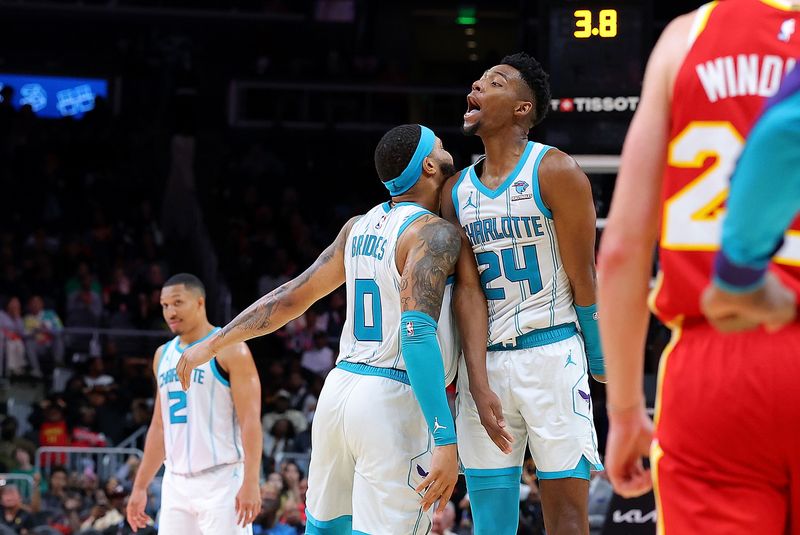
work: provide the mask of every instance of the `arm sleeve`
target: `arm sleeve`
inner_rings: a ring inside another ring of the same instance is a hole
[[[729,291],[749,291],[762,283],[770,259],[781,246],[784,233],[796,215],[800,206],[800,82],[800,77],[794,76],[793,90],[777,101],[773,101],[751,132],[732,179],[727,215],[722,232],[722,248],[715,261],[715,284]]]
[[[436,445],[456,444],[455,426],[446,396],[444,367],[440,348],[436,337],[437,323],[427,314],[417,311],[404,311],[401,316],[401,347],[411,387],[417,399]]]
[[[604,358],[601,343],[598,325],[597,312],[596,303],[589,306],[581,306],[575,305],[575,308],[585,347],[591,373],[596,376],[605,374]]]

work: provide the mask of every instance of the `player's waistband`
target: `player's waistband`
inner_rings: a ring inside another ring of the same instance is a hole
[[[578,331],[575,323],[567,323],[546,328],[533,330],[522,335],[491,345],[486,349],[489,351],[508,351],[526,349],[547,345],[568,339],[575,335]]]
[[[345,371],[356,374],[363,375],[384,377],[390,379],[409,385],[411,385],[406,371],[393,368],[389,368],[373,366],[361,363],[356,363],[342,360],[335,366]]]

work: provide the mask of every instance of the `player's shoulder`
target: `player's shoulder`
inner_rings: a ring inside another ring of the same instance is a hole
[[[248,346],[245,342],[238,342],[238,343],[228,346],[219,351],[218,357],[221,359],[226,361],[232,359],[252,359],[252,354]]]
[[[545,204],[552,207],[559,198],[569,198],[577,194],[588,191],[591,195],[591,186],[587,176],[574,158],[566,153],[556,148],[551,148],[544,155],[539,166],[538,177],[540,187]]]
[[[408,229],[400,238],[407,241],[411,240],[427,244],[431,253],[444,252],[454,248],[457,250],[460,245],[460,234],[459,230],[456,226],[445,219],[433,213],[429,213],[422,216],[411,224]]]

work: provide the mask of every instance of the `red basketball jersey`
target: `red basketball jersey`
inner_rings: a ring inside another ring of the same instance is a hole
[[[722,224],[730,177],[747,136],[768,97],[776,92],[785,74],[793,69],[800,54],[800,11],[792,11],[788,1],[770,0],[725,0],[706,4],[698,10],[689,39],[689,50],[676,77],[672,99],[668,153],[662,188],[662,214],[659,250],[660,271],[655,290],[651,298],[651,308],[666,324],[681,317],[688,319],[702,317],[699,306],[700,294],[709,282],[714,255],[719,248]],[[784,246],[776,256],[774,269],[800,294],[800,232],[788,231]],[[792,227],[800,230],[800,219]]]

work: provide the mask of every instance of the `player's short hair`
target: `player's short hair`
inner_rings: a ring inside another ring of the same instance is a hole
[[[375,168],[381,181],[386,182],[401,175],[409,163],[415,152],[421,137],[422,129],[418,124],[406,124],[392,128],[382,137],[377,146],[374,154]]]
[[[534,58],[525,52],[520,52],[503,57],[500,63],[505,65],[509,65],[519,71],[522,78],[531,90],[535,99],[534,105],[535,109],[535,115],[531,124],[531,128],[542,121],[546,115],[550,105],[551,95],[549,83],[549,76],[544,70],[539,62]]]
[[[195,291],[205,298],[206,296],[206,290],[204,285],[200,279],[193,274],[185,273],[179,273],[172,276],[163,284],[163,288],[183,284],[187,289]]]

